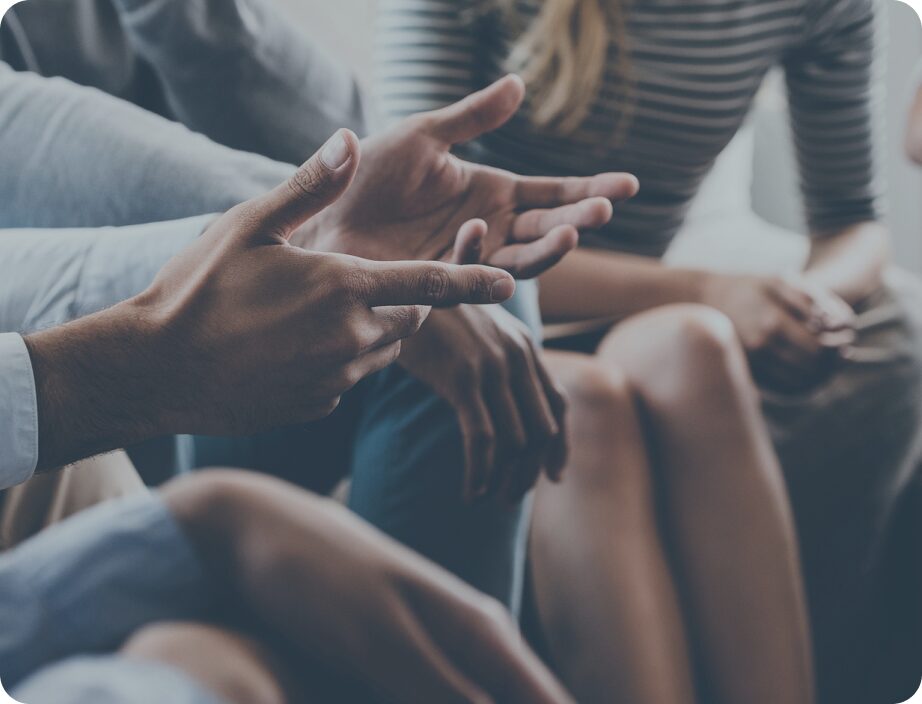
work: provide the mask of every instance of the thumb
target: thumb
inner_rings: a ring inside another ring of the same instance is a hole
[[[514,279],[507,273],[499,269],[478,265],[456,265],[437,262],[378,262],[366,261],[361,290],[362,296],[370,307],[381,306],[412,305],[450,306],[464,303],[477,304],[501,303],[511,297],[515,289]]]
[[[359,140],[353,132],[347,129],[340,129],[286,181],[268,193],[251,201],[253,219],[263,232],[267,225],[287,239],[295,229],[341,197],[354,178],[360,158]]]
[[[522,79],[516,75],[509,74],[487,87],[451,105],[428,113],[431,134],[449,145],[466,142],[502,126],[515,114],[524,99],[525,89]]]

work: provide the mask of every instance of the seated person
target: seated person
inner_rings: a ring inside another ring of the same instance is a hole
[[[62,227],[136,224],[222,211],[288,177],[304,156],[339,126],[365,127],[361,100],[352,77],[314,50],[268,2],[105,0],[31,0],[8,13],[0,39],[1,56],[17,71],[0,68],[0,145],[7,167],[0,176],[0,224],[9,227]],[[500,323],[484,322],[487,314],[462,308],[470,324],[495,325],[496,378],[511,378],[505,425],[484,428],[483,415],[459,414],[443,400],[445,375],[438,366],[421,362],[454,351],[435,327],[393,367],[346,394],[338,411],[327,421],[250,437],[196,438],[183,444],[186,465],[229,464],[261,469],[326,492],[345,471],[353,476],[350,506],[373,523],[512,606],[522,568],[522,513],[506,506],[520,497],[541,464],[560,467],[563,402],[542,368],[529,335],[496,310]],[[488,179],[486,169],[463,197],[441,198],[472,176],[446,160],[448,148],[503,123],[521,101],[521,84],[508,78],[484,106],[470,103],[471,118],[466,125],[427,125],[417,119],[385,137],[370,137],[347,216],[336,223],[343,230],[373,226],[397,238],[411,214],[418,228],[456,228],[468,217],[485,216],[491,233],[511,232],[523,242],[543,233],[542,254],[561,253],[573,245],[573,229],[557,225],[594,226],[611,216],[606,199],[625,195],[603,181],[535,181],[526,189]],[[520,247],[498,264],[525,278],[536,273]],[[510,306],[536,329],[536,300],[520,294]],[[576,210],[547,212],[548,207],[599,195]],[[474,505],[464,500],[465,493],[491,495]],[[503,482],[505,466],[516,467],[514,482]],[[51,157],[57,166],[52,177],[43,166]],[[81,84],[47,78],[58,74]],[[364,187],[370,178],[379,190]]]
[[[53,527],[0,558],[0,652],[4,685],[27,704],[80,704],[162,702],[174,704],[256,704],[493,701],[509,704],[564,704],[573,701],[523,642],[503,606],[368,526],[341,507],[276,480],[242,472],[207,472],[169,484],[161,491],[102,504]]]
[[[242,701],[235,674],[255,672],[249,686],[287,691],[289,679],[242,638],[221,633],[214,644],[229,660],[196,664],[156,635],[141,633],[124,647],[127,660],[69,659],[109,651],[147,624],[170,619],[201,621],[225,598],[230,627],[253,629],[282,660],[294,652],[364,682],[378,695],[399,701],[418,700],[421,686],[436,701],[489,696],[509,702],[567,702],[568,696],[519,641],[510,621],[496,620],[492,602],[338,513],[272,480],[239,477],[197,480],[166,490],[165,503],[147,494],[87,512],[27,542],[0,560],[1,674],[27,702],[149,701],[151,691],[161,691],[160,701]],[[417,331],[431,305],[500,302],[512,295],[515,284],[509,274],[492,267],[409,261],[376,262],[334,252],[309,251],[289,244],[299,231],[335,250],[339,241],[313,219],[351,186],[361,154],[353,134],[343,130],[282,185],[215,218],[182,252],[169,259],[147,289],[104,310],[24,336],[0,334],[0,431],[6,451],[0,460],[0,484],[7,487],[31,474],[160,434],[184,432],[249,432],[284,422],[311,420],[329,414],[346,388],[394,361],[402,339]],[[458,259],[502,257],[506,244],[487,239],[480,223],[463,224],[455,242],[425,231],[372,240],[381,252],[437,257],[453,247]],[[33,233],[44,247],[91,240],[128,260],[150,263],[154,228],[105,240],[97,233]],[[128,266],[85,290],[51,287],[71,304],[57,312],[79,316],[81,306],[120,282]],[[179,631],[180,649],[200,641],[203,631]],[[189,230],[201,229],[201,218],[184,223]],[[352,247],[362,246],[361,232],[353,231]],[[189,235],[178,227],[173,244]]]
[[[570,394],[572,454],[561,486],[537,486],[531,557],[534,600],[548,654],[580,702],[814,702],[814,662],[820,701],[866,703],[875,697],[867,663],[876,657],[878,624],[894,590],[882,566],[898,500],[922,460],[922,286],[888,267],[888,235],[881,208],[873,116],[876,3],[871,0],[794,0],[673,2],[601,0],[384,0],[381,4],[379,86],[383,110],[392,118],[438,107],[514,69],[529,85],[529,102],[511,122],[469,144],[463,154],[492,166],[572,177],[614,167],[635,172],[643,185],[637,197],[617,207],[611,223],[581,238],[581,248],[540,277],[541,313],[549,323],[565,323],[581,333],[562,340],[546,359]],[[812,244],[804,270],[783,277],[665,266],[659,260],[680,227],[703,179],[745,119],[767,71],[783,68]],[[463,340],[464,349],[488,345],[490,329],[477,341]]]

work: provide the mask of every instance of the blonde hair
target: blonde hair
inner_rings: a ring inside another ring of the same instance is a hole
[[[628,51],[622,0],[544,0],[540,13],[516,40],[508,58],[508,69],[520,74],[527,84],[533,108],[531,118],[536,125],[569,134],[584,122],[598,94],[609,67],[609,49],[614,39],[617,58],[613,69],[629,95],[631,87],[628,72]],[[517,23],[516,0],[495,0],[513,23]],[[626,127],[622,118],[620,129]]]

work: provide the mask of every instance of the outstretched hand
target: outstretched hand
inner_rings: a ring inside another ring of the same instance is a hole
[[[467,162],[451,154],[452,147],[476,138],[505,124],[519,108],[525,93],[521,79],[512,74],[448,107],[409,117],[392,128],[362,142],[362,163],[352,187],[340,200],[296,233],[292,242],[313,250],[336,251],[379,260],[408,259],[442,259],[449,255],[463,226],[473,247],[479,247],[482,262],[505,269],[518,278],[532,278],[552,266],[577,245],[579,229],[600,227],[612,218],[612,202],[632,197],[638,189],[636,177],[621,173],[607,173],[589,177],[525,177],[494,168]]]

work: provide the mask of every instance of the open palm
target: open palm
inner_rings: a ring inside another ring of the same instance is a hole
[[[517,76],[507,76],[485,89],[443,109],[411,116],[379,135],[364,140],[361,145],[361,162],[354,182],[342,199],[322,214],[311,232],[304,235],[310,247],[332,249],[372,259],[444,259],[454,250],[456,260],[477,260],[505,269],[521,278],[533,277],[554,264],[577,244],[577,229],[599,227],[612,217],[611,201],[631,197],[638,189],[635,177],[613,172],[585,178],[524,177],[501,170],[467,162],[451,154],[451,148],[501,126],[516,112],[524,95],[524,86]]]

